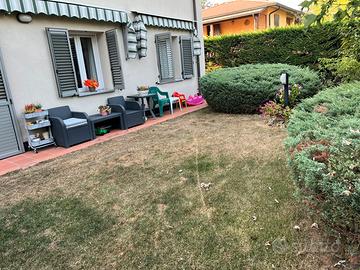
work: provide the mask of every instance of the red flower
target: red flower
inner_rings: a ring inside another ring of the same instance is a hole
[[[84,85],[87,87],[91,88],[95,88],[95,89],[99,87],[99,85],[98,81],[89,79],[88,79],[84,81]]]

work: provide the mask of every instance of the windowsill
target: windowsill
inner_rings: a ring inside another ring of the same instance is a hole
[[[186,79],[180,78],[182,79],[176,79],[169,81],[164,81],[156,82],[157,85],[161,85],[173,83],[180,82],[184,81]]]
[[[83,97],[95,95],[106,94],[110,93],[115,92],[115,89],[106,90],[104,89],[99,89],[94,92],[87,91],[79,92],[79,97]]]

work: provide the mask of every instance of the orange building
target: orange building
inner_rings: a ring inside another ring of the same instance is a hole
[[[277,27],[282,27],[296,24],[301,12],[300,11],[275,2],[265,1],[252,1],[238,0],[236,1],[228,2],[205,9],[202,11],[203,19],[203,28],[205,36],[228,35],[267,29]]]

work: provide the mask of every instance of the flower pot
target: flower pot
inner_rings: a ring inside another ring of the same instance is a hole
[[[139,91],[138,89],[138,94],[140,95],[144,95],[148,94],[149,91],[147,90],[143,90]]]
[[[96,88],[92,87],[88,87],[90,93],[91,92],[96,92]]]
[[[102,116],[106,116],[109,115],[109,112],[105,111],[101,111],[100,113]]]

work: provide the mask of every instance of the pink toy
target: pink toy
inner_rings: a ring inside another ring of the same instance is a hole
[[[187,105],[190,106],[195,106],[200,105],[204,103],[204,98],[200,95],[198,96],[189,96],[189,98],[187,100]]]

